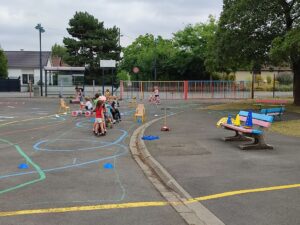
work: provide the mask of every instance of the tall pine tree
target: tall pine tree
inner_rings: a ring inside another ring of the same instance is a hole
[[[97,79],[96,75],[99,74],[100,59],[108,59],[119,60],[121,48],[118,43],[119,43],[119,32],[117,27],[109,28],[104,28],[104,23],[99,21],[93,16],[86,12],[76,12],[73,18],[70,19],[69,24],[70,27],[66,29],[72,37],[65,37],[63,41],[68,53],[68,57],[66,59],[67,63],[73,66],[88,66],[90,71],[89,76],[86,80],[90,80],[95,78]]]

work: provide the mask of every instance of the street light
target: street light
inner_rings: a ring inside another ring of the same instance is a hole
[[[158,39],[156,38],[154,38],[154,43],[155,47],[154,52],[155,50],[154,63],[154,79],[156,82],[157,76],[157,43]]]
[[[41,92],[41,96],[43,96],[43,84],[42,80],[43,82],[42,75],[42,57],[41,42],[41,33],[44,33],[45,31],[43,27],[42,28],[41,24],[37,24],[37,26],[35,26],[35,29],[39,30],[39,38],[40,50],[39,54],[40,68],[40,84]]]

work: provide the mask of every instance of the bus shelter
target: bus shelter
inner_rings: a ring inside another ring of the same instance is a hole
[[[84,88],[84,81],[85,67],[44,67],[45,75],[45,96],[49,95],[48,94],[47,92],[48,78],[50,82],[50,83],[54,85],[61,86],[82,86],[83,90]]]

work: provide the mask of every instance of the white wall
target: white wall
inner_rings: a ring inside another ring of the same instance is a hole
[[[251,72],[247,71],[238,71],[235,73],[236,79],[236,81],[252,81],[252,76]],[[277,71],[269,72],[271,71],[262,71],[261,73],[261,77],[263,81],[266,81],[268,76],[269,77],[270,77],[273,82],[274,73],[277,77],[278,73]],[[287,74],[292,74],[292,72],[291,71],[287,71],[285,72],[281,72]]]
[[[8,77],[11,78],[18,78],[20,76],[21,78],[22,74],[22,70],[20,69],[8,69]]]
[[[40,72],[39,68],[33,69],[10,69],[9,67],[8,72],[8,77],[11,78],[16,78],[20,77],[21,83],[21,85],[23,85],[22,76],[22,74],[33,74],[34,76],[34,84],[37,84],[40,79]],[[42,71],[43,77],[43,83],[45,83],[45,72],[44,70]],[[49,73],[48,75],[48,79],[47,83],[49,84]]]

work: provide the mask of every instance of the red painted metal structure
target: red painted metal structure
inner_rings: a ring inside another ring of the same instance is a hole
[[[157,86],[159,90],[159,94],[161,99],[185,99],[183,100],[192,99],[209,99],[213,98],[218,99],[223,99],[227,98],[234,99],[246,99],[251,97],[251,83],[249,82],[241,81],[237,82],[233,81],[120,81],[120,91],[119,96],[120,98],[129,99],[135,97],[139,99],[148,99],[150,95],[153,95],[154,87]]]

